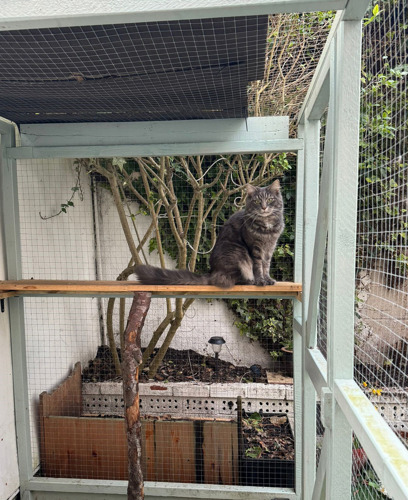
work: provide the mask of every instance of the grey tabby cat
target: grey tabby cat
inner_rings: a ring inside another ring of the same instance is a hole
[[[186,270],[167,270],[145,265],[140,265],[135,268],[135,273],[142,284],[151,285],[214,285],[224,288],[228,288],[238,284],[243,285],[272,285],[276,282],[269,274],[271,259],[279,237],[284,229],[283,206],[279,180],[275,180],[270,186],[261,188],[248,185],[246,205],[244,209],[233,214],[221,229],[210,258],[210,274],[199,275]]]

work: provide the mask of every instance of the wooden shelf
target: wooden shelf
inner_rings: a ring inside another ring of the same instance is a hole
[[[186,297],[209,298],[284,298],[301,299],[302,286],[298,283],[286,282],[278,282],[274,285],[262,287],[256,286],[237,286],[227,289],[211,286],[176,285],[169,286],[165,285],[141,285],[134,281],[98,281],[36,280],[0,281],[0,298],[15,296],[25,296],[32,297],[45,295],[56,296],[73,296],[94,297],[98,296],[113,297],[132,297],[135,292],[150,292],[155,297]]]

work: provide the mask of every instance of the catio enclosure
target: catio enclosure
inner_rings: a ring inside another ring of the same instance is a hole
[[[120,363],[125,326],[134,291],[152,291],[152,302],[142,334],[144,362],[140,378],[143,460],[146,498],[259,499],[359,499],[408,498],[407,200],[406,55],[407,6],[404,1],[276,1],[250,2],[137,2],[104,12],[93,11],[85,2],[72,2],[64,12],[42,0],[35,6],[6,5],[0,25],[0,102],[2,163],[1,178],[7,273],[0,292],[10,316],[21,498],[122,498],[126,496],[127,470]],[[245,184],[267,185],[279,177],[285,204],[285,227],[270,269],[278,284],[266,287],[238,286],[226,291],[212,287],[147,287],[136,284],[131,267],[140,262],[205,272],[217,232],[225,220],[245,202]],[[220,335],[224,340],[217,360],[209,340]]]

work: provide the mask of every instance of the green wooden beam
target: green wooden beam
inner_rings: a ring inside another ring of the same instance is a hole
[[[23,299],[13,299],[9,305],[12,359],[13,377],[14,403],[19,471],[20,489],[21,497],[25,500],[30,500],[30,492],[26,490],[26,484],[33,477],[29,407],[27,368],[25,333],[24,307]],[[0,130],[3,132],[1,136],[0,165],[0,174],[1,180],[0,184],[7,268],[6,272],[8,279],[21,279],[21,256],[20,221],[18,203],[17,175],[16,162],[7,156],[6,148],[15,146],[15,127],[7,122],[1,122]]]
[[[296,500],[297,498],[293,490],[288,488],[272,488],[222,485],[170,483],[160,482],[145,482],[145,500],[167,499],[184,500],[198,499],[203,500],[263,500],[271,498],[280,499]],[[28,485],[35,496],[36,500],[51,499],[55,500],[82,499],[90,500],[94,499],[121,500],[127,499],[127,482],[123,481],[53,478],[33,478]]]
[[[69,158],[82,158],[99,157],[103,158],[116,157],[172,156],[219,154],[234,154],[280,152],[288,152],[297,151],[303,148],[303,141],[296,139],[285,139],[281,140],[271,140],[261,141],[257,140],[241,142],[213,142],[192,144],[188,143],[169,144],[165,143],[161,144],[126,145],[114,146],[107,144],[103,146],[72,146],[50,147],[23,147],[7,148],[8,158],[19,159]]]
[[[387,492],[393,499],[408,499],[408,451],[401,441],[358,386],[353,380],[339,380],[334,381],[334,397],[351,424],[354,431]]]
[[[155,2],[119,0],[112,2],[95,2],[91,0],[73,0],[57,3],[53,0],[38,0],[33,3],[19,0],[12,2],[6,2],[2,7],[0,15],[0,30],[15,30],[59,27],[130,23],[141,22],[153,22],[220,17],[263,15],[282,13],[323,11],[344,9],[347,4],[347,0],[251,0],[237,0],[233,2],[226,0],[196,0],[192,2],[188,0],[156,0]]]

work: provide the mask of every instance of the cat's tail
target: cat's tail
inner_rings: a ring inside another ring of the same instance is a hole
[[[196,274],[188,270],[169,270],[147,265],[139,265],[135,267],[135,275],[140,283],[146,285],[205,285],[210,284],[209,275],[202,275]]]

